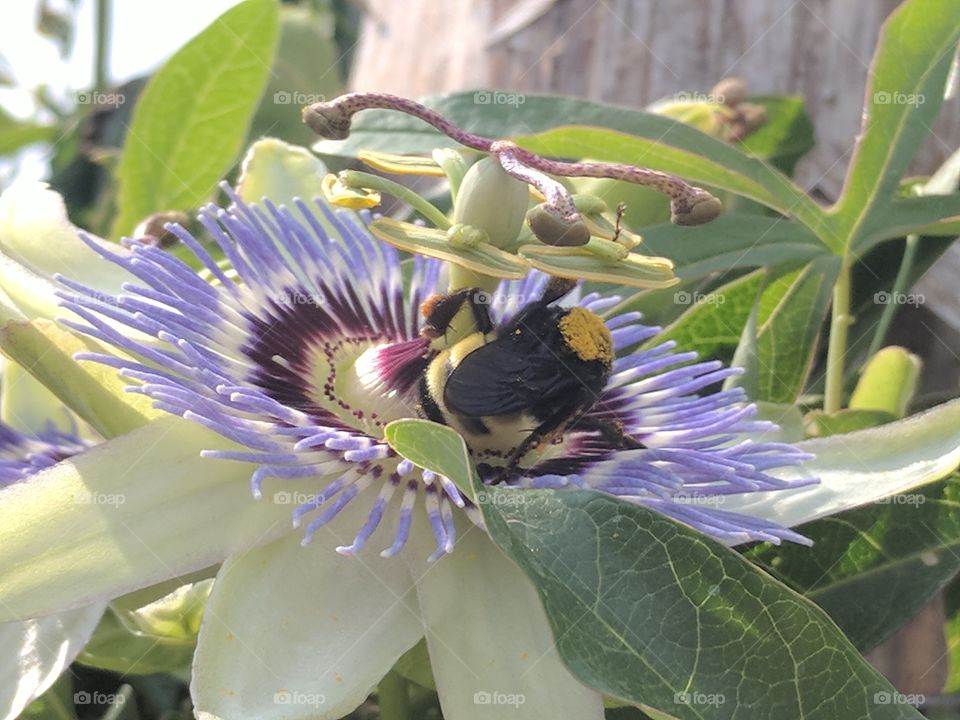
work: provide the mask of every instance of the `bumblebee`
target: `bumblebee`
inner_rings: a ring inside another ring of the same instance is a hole
[[[598,316],[582,307],[563,308],[552,304],[573,289],[574,282],[553,277],[539,299],[526,305],[514,318],[494,329],[482,291],[473,287],[447,295],[434,295],[420,308],[426,320],[422,333],[433,340],[446,335],[454,319],[467,307],[477,330],[434,355],[420,381],[418,410],[422,417],[453,427],[463,436],[476,461],[501,467],[501,478],[509,475],[529,451],[560,439],[571,428],[596,431],[618,448],[643,448],[642,444],[625,435],[617,423],[584,416],[595,406],[610,374],[614,357],[612,335]]]

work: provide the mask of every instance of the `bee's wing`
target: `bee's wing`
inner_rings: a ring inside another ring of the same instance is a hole
[[[449,375],[444,392],[444,402],[451,411],[460,415],[475,417],[507,415],[583,391],[585,384],[564,366],[547,346],[530,334],[527,339],[518,341],[513,338],[497,339],[468,354]]]

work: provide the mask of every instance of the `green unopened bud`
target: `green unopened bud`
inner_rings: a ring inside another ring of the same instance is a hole
[[[590,240],[590,231],[582,219],[578,217],[572,222],[564,218],[550,205],[546,203],[541,203],[528,211],[526,216],[528,224],[536,237],[542,242],[548,245],[570,247],[586,245]]]
[[[453,223],[467,225],[482,230],[487,234],[489,243],[499,248],[506,248],[513,244],[520,234],[529,201],[529,191],[527,185],[509,176],[496,161],[490,158],[484,158],[472,166],[465,176],[457,194],[453,216]]]
[[[869,359],[864,368],[849,403],[850,409],[865,409],[886,411],[896,418],[904,417],[917,389],[922,365],[920,358],[904,348],[896,346],[889,346],[882,349]]]

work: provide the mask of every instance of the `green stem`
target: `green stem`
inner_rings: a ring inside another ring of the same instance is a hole
[[[103,91],[109,83],[109,70],[108,66],[109,58],[111,5],[110,0],[97,0],[96,11],[96,41],[94,75],[94,89]]]
[[[452,223],[443,212],[413,191],[400,183],[372,174],[358,171],[347,170],[340,173],[338,177],[341,183],[347,187],[381,191],[391,194],[409,205],[437,228],[444,230],[450,229]]]
[[[889,328],[897,309],[895,299],[906,292],[906,287],[914,262],[919,242],[919,234],[909,234],[906,239],[903,256],[891,292],[891,301],[885,305],[879,320],[866,357],[871,358],[880,350],[884,342]]]
[[[838,277],[833,293],[831,324],[827,358],[826,383],[823,410],[828,413],[835,413],[841,409],[843,400],[844,360],[847,347],[848,330],[852,320],[850,312],[851,290],[851,274],[852,258],[845,256],[842,260]]]
[[[377,694],[380,713],[380,720],[411,720],[408,688],[408,684],[405,678],[392,669],[378,684]]]

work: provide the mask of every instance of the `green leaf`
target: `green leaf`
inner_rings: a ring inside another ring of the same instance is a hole
[[[839,259],[834,257],[821,257],[795,272],[787,274],[772,281],[761,296],[758,309],[756,342],[758,366],[757,400],[785,403],[795,402],[802,392],[813,363],[818,338],[829,305],[834,282],[839,269]]]
[[[776,265],[811,260],[825,253],[825,249],[819,242],[813,232],[800,223],[757,215],[731,213],[722,215],[710,223],[699,226],[685,227],[664,223],[642,229],[643,244],[636,250],[653,255],[667,257],[675,263],[675,274],[682,279],[692,279],[716,272],[725,272],[736,269]]]
[[[302,123],[300,110],[302,106],[334,97],[342,91],[342,85],[337,60],[338,51],[333,33],[333,16],[328,10],[281,3],[279,42],[267,85],[252,121],[248,136],[251,141],[263,136],[270,136],[301,145],[308,145],[314,138],[313,133]]]
[[[954,577],[945,590],[944,595],[946,616],[945,633],[948,650],[948,676],[943,689],[943,693],[957,693],[960,689],[960,577]]]
[[[823,213],[809,197],[787,177],[759,158],[750,157],[734,147],[680,124],[670,125],[668,120],[649,114],[642,126],[636,128],[632,134],[601,128],[566,126],[533,135],[517,137],[516,142],[527,149],[550,156],[584,158],[606,162],[623,162],[623,158],[642,158],[642,166],[678,175],[689,181],[728,191],[756,201],[785,215],[795,217],[816,232],[823,225]]]
[[[249,123],[268,76],[278,32],[278,8],[275,0],[246,0],[226,12],[178,51],[152,78],[137,103],[118,167],[118,213],[113,230],[115,235],[129,234],[144,217],[159,211],[191,209],[201,203],[235,161],[241,149]]]
[[[608,695],[648,705],[680,718],[789,718],[799,720],[920,718],[910,706],[882,703],[883,694],[893,689],[858,653],[823,612],[728,549],[722,547],[693,530],[643,508],[598,493],[578,491],[522,491],[491,488],[489,494],[506,496],[481,505],[490,535],[536,584],[562,656],[573,673],[582,681]]]
[[[956,6],[952,0],[906,0],[884,23],[876,52],[872,60],[863,116],[863,127],[850,164],[842,193],[832,213],[830,228],[835,248],[859,247],[874,213],[883,209],[895,192],[902,176],[922,140],[929,132],[942,104],[946,82],[960,34],[960,24],[955,22]]]
[[[18,121],[0,107],[0,156],[12,153],[29,144],[52,139],[57,131],[56,127],[37,124],[30,122]]]
[[[757,270],[707,292],[679,290],[674,293],[674,302],[689,308],[661,334],[651,340],[649,345],[655,345],[668,340],[676,341],[682,351],[694,350],[703,358],[729,357],[736,346],[766,277],[766,270]]]
[[[960,569],[960,475],[955,474],[944,481],[870,505],[800,526],[798,531],[816,541],[811,549],[790,545],[775,547],[760,546],[747,553],[748,557],[826,610],[858,649],[865,652],[882,642],[926,604]]]
[[[503,104],[477,102],[477,93],[464,92],[425,98],[420,101],[469,131],[490,137],[514,137],[521,146],[553,157],[584,158],[621,163],[626,158],[641,158],[644,166],[682,176],[688,180],[735,192],[804,220],[814,228],[821,223],[821,210],[787,177],[759,158],[750,157],[736,148],[673,119],[646,112],[565,97],[526,95],[506,112]],[[372,110],[358,114],[346,141],[321,141],[313,147],[321,153],[354,157],[362,149],[411,154],[427,154],[437,147],[459,147],[456,143],[416,118],[390,111]],[[556,128],[558,117],[568,126]]]
[[[813,148],[815,142],[813,125],[805,111],[803,98],[794,96],[750,96],[748,102],[762,105],[766,114],[766,120],[763,125],[748,134],[740,143],[741,149],[751,155],[763,158],[788,175],[792,173],[795,166],[800,158]]]
[[[384,438],[392,449],[418,466],[449,478],[472,502],[476,502],[473,465],[465,442],[458,432],[447,426],[430,421],[415,419],[405,419],[389,422],[384,431]]]

